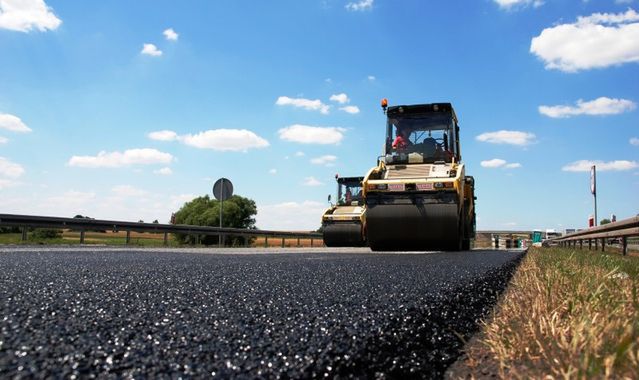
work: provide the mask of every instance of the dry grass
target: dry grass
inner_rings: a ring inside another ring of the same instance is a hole
[[[491,374],[504,378],[536,378],[540,379],[575,378],[620,378],[639,379],[639,301],[637,293],[639,282],[639,262],[638,258],[559,248],[532,248],[524,260],[492,317],[483,327],[483,331],[477,340],[467,348],[465,365],[467,372],[454,372],[454,377],[484,377]]]

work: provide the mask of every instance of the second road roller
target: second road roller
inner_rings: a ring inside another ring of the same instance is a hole
[[[468,250],[475,235],[476,216],[475,212],[474,177],[466,175],[461,156],[458,119],[451,103],[441,103],[389,106],[385,98],[381,104],[386,117],[386,135],[383,154],[378,160],[378,165],[369,171],[362,182],[366,209],[366,235],[369,247],[375,251],[398,250]]]
[[[331,205],[325,212],[322,217],[322,223],[323,239],[326,246],[333,247],[362,246],[366,245],[365,229],[366,224],[365,219],[365,212],[362,188],[361,190],[363,177],[341,177],[336,174],[337,190],[337,196],[336,203]],[[331,198],[329,194],[329,203]]]

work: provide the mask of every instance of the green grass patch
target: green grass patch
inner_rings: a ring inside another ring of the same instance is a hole
[[[639,258],[591,251],[560,248],[531,248],[490,319],[483,324],[483,331],[474,342],[467,347],[464,367],[468,372],[455,372],[454,376],[484,377],[487,372],[502,378],[639,378]]]

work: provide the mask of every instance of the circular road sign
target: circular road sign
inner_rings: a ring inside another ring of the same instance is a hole
[[[213,193],[216,199],[220,201],[225,201],[233,195],[233,186],[230,180],[223,178],[219,178],[215,183],[213,187]]]

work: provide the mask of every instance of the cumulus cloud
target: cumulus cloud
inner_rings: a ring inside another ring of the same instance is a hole
[[[175,32],[172,28],[169,28],[165,30],[164,29],[163,34],[167,40],[172,41],[177,41],[179,37],[179,34]]]
[[[213,130],[208,130],[194,134],[178,135],[176,132],[168,130],[155,131],[148,134],[148,138],[159,141],[179,141],[186,145],[202,149],[210,149],[218,151],[238,151],[245,152],[250,149],[267,147],[270,145],[268,141],[257,135],[253,132],[245,129],[217,129]]]
[[[173,162],[174,158],[171,154],[162,152],[155,149],[144,148],[142,149],[130,149],[123,152],[116,151],[112,152],[100,151],[97,156],[72,156],[68,163],[69,166],[89,168],[115,168],[133,165],[166,164]]]
[[[23,133],[33,131],[18,117],[10,114],[6,114],[0,113],[0,129],[4,129],[13,132],[18,132]]]
[[[487,132],[479,135],[475,138],[479,141],[497,144],[506,144],[522,146],[528,145],[534,142],[536,137],[534,134],[520,131],[515,131],[502,130],[494,132]]]
[[[603,97],[600,97],[594,100],[590,101],[577,100],[576,106],[567,106],[563,105],[551,106],[540,105],[538,109],[541,114],[542,114],[552,118],[566,118],[579,115],[611,115],[618,114],[632,110],[636,108],[636,103],[629,100]]]
[[[148,137],[153,140],[160,141],[174,141],[178,139],[178,136],[176,132],[168,130],[162,130],[160,131],[155,131],[148,134]]]
[[[52,8],[48,6],[43,0],[0,0],[0,29],[5,29],[22,32],[29,32],[34,29],[39,31],[54,30],[58,28],[62,22],[53,12]]]
[[[302,184],[305,186],[314,187],[323,185],[324,184],[315,178],[316,177],[311,176],[305,178]]]
[[[218,151],[238,151],[245,152],[253,148],[262,148],[270,146],[268,141],[260,137],[253,132],[245,129],[217,129],[204,131],[194,135],[190,134],[179,136],[179,140],[187,145],[202,149],[210,149]]]
[[[278,174],[277,173],[277,169],[273,168],[269,170],[269,174],[274,175]]]
[[[61,205],[65,210],[75,210],[72,212],[78,212],[85,211],[84,207],[94,202],[96,198],[96,194],[93,192],[87,192],[72,190],[70,190],[60,195],[53,196],[46,198],[46,203],[48,204],[57,206],[59,209]]]
[[[518,168],[522,167],[520,163],[506,163],[508,162],[502,159],[494,158],[496,159],[487,160],[479,162],[481,166],[487,168],[498,168],[511,169]]]
[[[171,168],[167,167],[163,167],[163,168],[156,170],[153,171],[154,174],[163,175],[167,176],[172,174],[173,172]]]
[[[147,55],[157,57],[163,55],[162,51],[157,48],[154,44],[146,43],[144,45],[143,43],[143,48],[140,53],[144,55]]]
[[[22,166],[7,159],[3,157],[0,157],[0,176],[5,177],[11,178],[15,179],[23,175],[25,171]]]
[[[578,17],[576,22],[568,24],[560,24],[545,29],[531,41],[530,52],[534,54],[543,60],[547,69],[555,69],[567,72],[575,72],[588,69],[599,68],[639,61],[639,14],[630,8],[626,13],[615,14],[601,13],[596,13],[586,17]]]
[[[305,156],[305,153],[301,151],[298,151],[293,155],[297,157],[301,157]]]
[[[323,103],[318,99],[313,100],[302,98],[292,98],[285,96],[279,96],[275,104],[281,106],[291,106],[308,110],[319,111],[323,114],[329,114],[330,106]]]
[[[349,105],[350,106],[340,107],[339,109],[350,114],[356,114],[360,112],[360,110],[357,106]]]
[[[529,6],[531,5],[536,8],[544,4],[543,0],[494,0],[498,5],[502,9],[510,10],[514,8]]]
[[[339,94],[334,94],[330,96],[329,100],[335,102],[342,104],[345,104],[350,102],[350,100],[346,93],[341,93]]]
[[[278,131],[280,139],[292,142],[307,144],[338,144],[343,140],[345,129],[338,127],[319,127],[296,124],[283,128]]]
[[[256,219],[256,224],[260,229],[273,230],[298,231],[315,231],[319,226],[318,215],[322,214],[327,206],[323,203],[313,201],[304,201],[300,202],[288,202],[273,204],[258,204]]]
[[[333,166],[337,160],[337,157],[333,155],[322,155],[324,156],[317,157],[310,160],[311,163],[316,165]]]
[[[8,139],[4,137],[0,136],[0,144],[6,144],[8,141]]]
[[[370,81],[375,81],[376,79],[376,77],[372,75],[370,75],[366,78]]]
[[[374,0],[362,0],[354,2],[350,2],[345,5],[345,8],[350,11],[363,11],[372,9]]]
[[[630,138],[629,142],[630,144],[635,146],[639,146],[639,138],[633,137],[631,138]]]
[[[148,192],[134,187],[130,185],[120,185],[114,186],[111,190],[116,196],[123,197],[139,197],[144,196],[148,194]]]
[[[589,172],[592,166],[596,164],[597,171],[620,171],[631,170],[639,167],[639,165],[636,161],[620,160],[611,161],[607,162],[601,161],[580,160],[566,165],[562,168],[563,171],[578,172]]]

